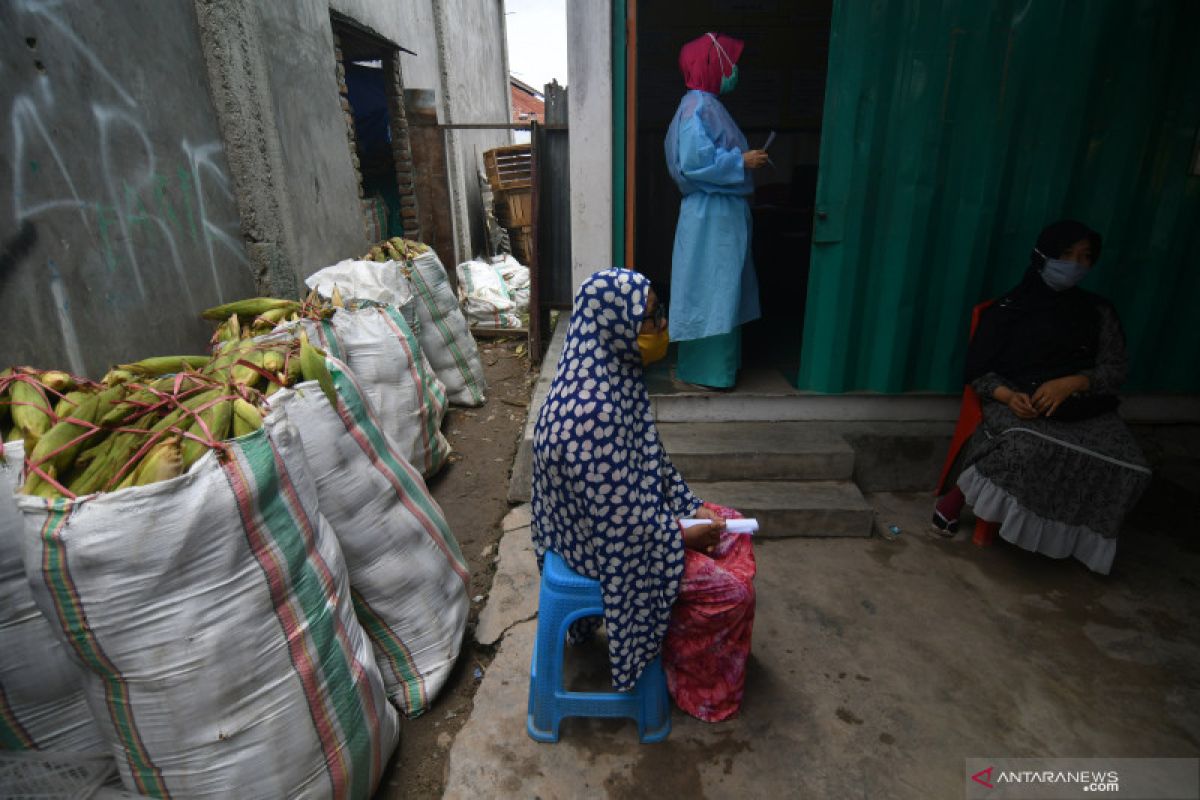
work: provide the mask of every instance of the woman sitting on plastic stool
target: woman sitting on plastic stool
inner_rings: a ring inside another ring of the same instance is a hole
[[[661,652],[670,694],[680,709],[704,721],[720,721],[736,713],[741,704],[755,605],[753,582],[755,563],[749,536],[725,531],[725,519],[740,517],[735,510],[704,503],[694,496],[663,450],[643,378],[643,366],[664,356],[667,343],[666,322],[648,278],[630,269],[610,269],[593,274],[579,288],[556,375],[536,423],[533,453],[532,537],[540,566],[547,549],[556,552],[577,573],[600,581],[613,686],[618,690],[632,690],[645,667]],[[599,617],[575,623],[570,639],[578,642],[599,626]],[[684,529],[677,520],[692,516],[708,522]]]

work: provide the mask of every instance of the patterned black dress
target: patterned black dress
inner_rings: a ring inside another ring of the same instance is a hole
[[[1001,384],[1023,391],[993,371],[971,381],[983,401],[983,422],[968,444],[958,484],[979,518],[1001,522],[1000,535],[1012,544],[1056,558],[1074,556],[1094,571],[1108,574],[1114,558],[1122,522],[1149,483],[1151,471],[1129,429],[1114,410],[1076,421],[1062,421],[1045,417],[1021,420],[1005,405],[991,399],[992,393]],[[1107,303],[1098,303],[1099,327],[1094,368],[1078,370],[1090,379],[1092,395],[1115,395],[1126,376],[1127,362],[1124,338],[1116,311]]]

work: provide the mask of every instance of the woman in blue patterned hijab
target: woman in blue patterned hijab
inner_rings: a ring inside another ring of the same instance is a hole
[[[601,583],[613,683],[618,690],[632,689],[646,665],[661,653],[674,610],[679,617],[692,574],[702,568],[706,593],[712,594],[714,570],[736,586],[723,585],[719,600],[733,615],[716,613],[723,649],[744,649],[737,674],[729,676],[736,694],[731,708],[717,709],[716,719],[736,712],[740,699],[753,612],[753,554],[747,537],[724,532],[724,518],[736,513],[701,503],[672,465],[661,444],[643,377],[644,342],[666,331],[649,279],[630,269],[608,269],[588,277],[578,291],[558,369],[536,423],[533,452],[532,534],[539,565],[547,549],[557,552],[572,569]],[[669,652],[663,660],[673,694],[684,710],[707,719],[709,700],[703,709],[690,709],[680,702]],[[687,517],[708,518],[711,523],[682,530],[677,520]],[[738,561],[727,575],[719,566],[728,557]],[[730,664],[722,663],[718,669],[728,673]]]

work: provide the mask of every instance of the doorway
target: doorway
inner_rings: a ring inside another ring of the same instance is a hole
[[[754,148],[762,147],[772,131],[776,134],[769,150],[772,163],[755,172],[755,194],[749,198],[753,221],[752,247],[760,290],[761,318],[743,327],[743,368],[780,372],[793,385],[799,367],[813,229],[813,217],[833,0],[715,0],[690,6],[685,14],[669,4],[643,2],[636,5],[636,139],[634,264],[669,296],[671,257],[681,197],[666,168],[662,143],[685,88],[677,65],[681,45],[708,31],[721,32],[746,42],[739,64],[738,88],[721,99]]]
[[[372,33],[348,18],[334,12],[331,16],[341,99],[347,118],[347,132],[359,181],[363,212],[369,240],[373,243],[390,237],[420,238],[408,126],[403,104],[404,90],[399,67],[399,51],[404,49]]]

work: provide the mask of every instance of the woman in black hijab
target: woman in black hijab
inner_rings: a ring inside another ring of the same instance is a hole
[[[1150,471],[1136,442],[1116,412],[1117,392],[1128,371],[1124,335],[1114,307],[1106,299],[1076,286],[1100,258],[1101,236],[1078,221],[1064,220],[1046,227],[1039,236],[1023,281],[984,311],[967,354],[965,377],[983,401],[983,422],[968,443],[957,486],[938,502],[934,515],[935,529],[952,536],[964,501],[972,504],[979,525],[997,528],[1003,538],[1026,549],[1059,558],[1073,555],[1095,572],[1109,573],[1122,520],[1149,483]]]

